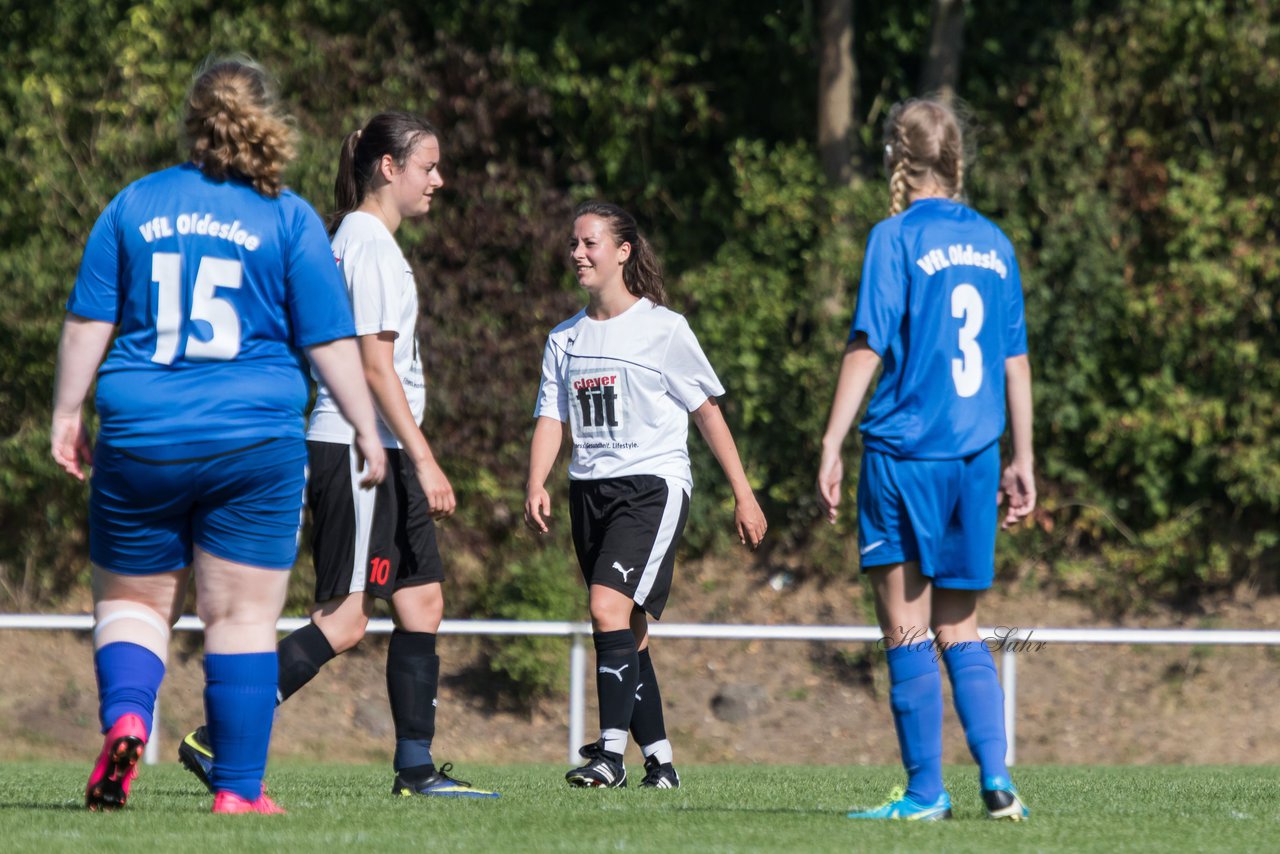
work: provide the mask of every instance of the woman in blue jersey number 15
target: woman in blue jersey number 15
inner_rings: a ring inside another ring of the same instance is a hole
[[[875,226],[869,236],[856,308],[822,448],[817,490],[833,523],[841,498],[841,447],[878,367],[884,367],[861,426],[863,453],[857,499],[860,561],[872,584],[890,674],[892,711],[909,782],[880,808],[849,813],[849,818],[926,820],[950,818],[952,806],[941,777],[943,703],[937,652],[948,667],[955,704],[971,751],[980,768],[982,798],[990,818],[1021,820],[1029,815],[1007,775],[1002,692],[990,651],[977,635],[976,597],[992,585],[1000,500],[1009,501],[1001,527],[1010,526],[1034,510],[1031,384],[1020,277],[1012,245],[999,228],[961,202],[964,156],[961,129],[953,111],[939,102],[921,99],[898,104],[887,118],[885,158],[892,198],[891,217]],[[1001,476],[999,440],[1005,429],[1007,404],[1013,457]],[[926,636],[932,628],[937,647]]]
[[[306,467],[303,414],[310,390],[300,351],[304,351],[356,429],[356,443],[366,464],[362,486],[382,481],[386,462],[364,378],[351,313],[321,220],[306,202],[282,186],[282,172],[293,152],[291,133],[260,68],[246,61],[224,59],[198,74],[187,100],[184,120],[191,161],[147,176],[123,189],[103,211],[88,239],[59,346],[52,430],[52,457],[72,476],[83,481],[82,464],[92,465],[89,521],[95,616],[94,646],[104,744],[85,791],[92,811],[123,807],[150,731],[156,695],[164,674],[170,628],[182,605],[189,576],[195,570],[198,612],[205,625],[206,716],[219,760],[211,775],[215,813],[279,813],[263,785],[277,687],[276,630],[296,552]],[[80,410],[96,374],[97,448],[92,449]]]
[[[680,784],[666,732],[658,684],[650,656],[647,617],[660,618],[671,585],[676,549],[687,515],[692,484],[687,446],[690,414],[729,480],[736,499],[735,524],[741,542],[754,550],[765,535],[766,522],[745,475],[731,434],[715,398],[724,391],[684,317],[666,308],[661,266],[630,214],[614,205],[591,201],[576,209],[569,245],[570,259],[589,301],[585,309],[552,329],[545,349],[528,478],[525,519],[531,530],[546,534],[551,505],[545,482],[567,431],[572,443],[569,504],[575,550],[587,585],[596,657],[601,739],[580,749],[585,764],[566,773],[567,782],[576,787],[620,787],[627,784],[623,757],[630,730],[645,756],[645,788],[676,788]]]

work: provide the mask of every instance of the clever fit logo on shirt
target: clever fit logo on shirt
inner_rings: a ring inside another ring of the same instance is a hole
[[[573,419],[580,428],[577,435],[607,435],[616,436],[625,427],[626,372],[615,370],[597,371],[575,372],[570,376],[571,408],[573,412]]]

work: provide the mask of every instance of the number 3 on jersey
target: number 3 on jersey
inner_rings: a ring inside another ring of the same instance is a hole
[[[241,327],[239,315],[231,302],[216,295],[216,288],[241,288],[242,265],[239,261],[203,256],[198,267],[188,318],[193,322],[202,320],[213,331],[206,340],[194,335],[188,336],[184,358],[195,360],[232,360],[239,354],[241,342]],[[152,361],[161,364],[172,364],[178,353],[183,320],[181,255],[177,253],[154,253],[152,267],[152,279],[158,286],[156,323],[157,341]]]
[[[977,339],[984,321],[984,306],[980,292],[972,284],[959,284],[951,293],[951,313],[954,318],[963,318],[964,322],[959,330],[958,343],[962,358],[953,358],[951,363],[953,380],[958,395],[963,398],[972,397],[979,391],[983,380],[983,355]]]

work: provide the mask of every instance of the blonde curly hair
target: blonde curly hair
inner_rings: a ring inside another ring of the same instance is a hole
[[[890,174],[891,216],[906,210],[912,196],[933,183],[951,198],[962,199],[965,162],[964,137],[959,119],[953,109],[938,100],[921,98],[908,100],[895,105],[887,116],[884,134],[886,171]]]
[[[220,180],[237,177],[247,181],[262,195],[275,198],[283,189],[283,171],[295,152],[291,121],[280,110],[266,72],[254,62],[238,58],[213,61],[197,75],[187,99],[184,120],[184,129],[191,160],[209,177]]]

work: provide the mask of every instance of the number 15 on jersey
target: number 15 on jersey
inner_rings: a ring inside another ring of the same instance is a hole
[[[161,364],[172,364],[177,356],[181,340],[184,315],[199,334],[188,334],[184,358],[192,360],[228,361],[238,356],[241,344],[241,322],[235,307],[231,302],[216,295],[216,288],[241,288],[242,266],[240,261],[205,256],[200,259],[189,308],[183,305],[182,272],[182,256],[177,253],[154,253],[152,265],[152,280],[159,286],[156,306],[156,349],[150,361]]]

